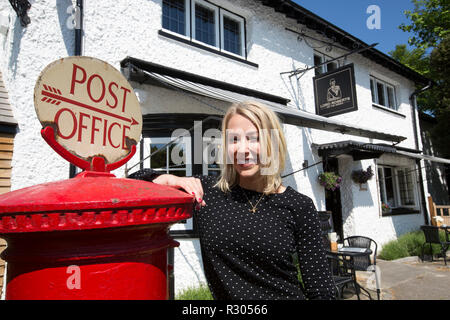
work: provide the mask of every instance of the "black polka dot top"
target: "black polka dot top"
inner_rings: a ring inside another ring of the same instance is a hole
[[[255,213],[251,212],[252,207],[249,202],[255,205],[262,194],[255,191],[244,189],[237,185],[226,194],[214,187],[217,178],[209,176],[201,176],[204,193],[204,199],[207,205],[196,212],[197,227],[199,232],[205,275],[214,299],[246,299],[250,300],[297,299],[334,299],[334,288],[320,234],[320,226],[317,212],[311,199],[288,186],[284,193],[264,196],[258,205]],[[293,256],[297,253],[303,287],[298,278]]]
[[[311,199],[288,186],[284,193],[264,196],[258,205],[255,213],[250,211],[249,199],[254,206],[263,194],[235,186],[227,194],[214,187],[217,178],[209,176],[198,176],[202,183],[206,206],[195,212],[205,274],[210,289],[214,298],[223,300],[240,299],[251,300],[300,299],[334,299],[334,287],[322,242],[318,215]],[[150,169],[144,169],[130,175],[130,178],[151,181],[160,174]],[[297,256],[303,285],[299,282],[297,269],[293,259]]]

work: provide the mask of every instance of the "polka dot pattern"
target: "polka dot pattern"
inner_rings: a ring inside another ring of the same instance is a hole
[[[251,207],[243,192],[254,205],[262,194],[236,186],[230,192],[224,193],[213,186],[215,182],[214,177],[200,176],[204,190],[204,200],[208,205],[196,212],[205,274],[210,288],[215,299],[271,300],[276,299],[334,299],[334,288],[321,239],[318,215],[311,199],[289,187],[284,193],[265,196],[260,202],[255,213],[250,212]],[[303,288],[297,278],[297,270],[293,261],[293,253],[297,253],[304,287]]]

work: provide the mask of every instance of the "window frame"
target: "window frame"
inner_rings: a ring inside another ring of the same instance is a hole
[[[151,144],[166,144],[173,140],[171,137],[144,137],[143,140],[144,149],[143,156],[144,159],[151,154]],[[192,216],[183,223],[177,223],[173,225],[170,229],[170,234],[182,234],[186,232],[195,232],[195,224]],[[184,137],[180,139],[185,145],[186,154],[186,158],[185,169],[187,177],[192,176],[192,156],[191,137]],[[164,173],[172,173],[175,171],[182,171],[175,169],[170,170],[168,166],[170,162],[166,157],[166,168],[163,170],[158,169],[154,169],[155,171]],[[148,162],[144,163],[145,167],[151,168],[151,157],[149,157]],[[167,152],[167,157],[171,156]]]
[[[223,9],[221,9],[220,11],[219,9],[220,21],[220,29],[221,33],[220,42],[220,46],[221,50],[228,53],[229,54],[235,55],[239,57],[244,57],[245,55],[245,19],[235,14]],[[224,32],[225,34],[224,25],[224,16],[229,18],[238,22],[240,26],[240,39],[241,43],[240,48],[240,54],[237,54],[233,52],[229,51],[225,49],[225,41]]]
[[[219,46],[221,36],[220,33],[220,29],[219,7],[211,4],[203,0],[192,0],[191,3],[191,35],[192,33],[191,41],[199,43],[203,45],[208,46],[214,48],[218,48]],[[215,26],[214,24],[215,36],[215,46],[196,39],[196,15],[195,17],[196,11],[196,3],[213,11],[214,12]]]
[[[396,111],[398,111],[399,107],[398,103],[396,86],[389,83],[383,80],[381,80],[371,75],[370,78],[370,83],[371,99],[373,104]],[[385,101],[385,104],[381,104],[380,101],[378,94],[378,84],[382,85],[383,89],[383,93]],[[390,106],[389,103],[389,95],[388,88],[391,88],[393,92],[394,106]],[[374,86],[372,88],[372,84],[373,82]]]
[[[164,1],[161,2],[161,26],[164,31],[175,35],[180,36],[191,39],[191,22],[190,24],[191,18],[191,9],[190,0],[184,0],[186,13],[185,11],[185,34],[182,34],[163,27],[163,20],[164,16],[163,15],[163,11]]]
[[[161,27],[160,34],[165,34],[172,38],[178,38],[185,39],[181,42],[188,42],[198,47],[202,47],[207,50],[233,58],[237,58],[238,60],[247,62],[246,31],[246,21],[245,17],[239,15],[217,5],[205,0],[184,0],[186,12],[185,13],[186,22],[185,30],[186,34],[181,34],[163,27],[163,16],[161,13]],[[196,39],[195,20],[195,5],[198,4],[214,11],[215,21],[215,45],[211,45]],[[225,16],[240,23],[240,55],[224,49],[224,30],[223,17]],[[164,6],[163,1],[160,5]]]
[[[316,56],[320,58],[320,64],[324,63],[325,62],[332,61],[329,63],[335,64],[336,68],[332,70],[328,70],[328,63],[323,65],[319,68],[315,68],[315,76],[317,76],[321,74],[327,73],[334,70],[338,69],[340,66],[340,62],[337,60],[333,60],[336,59],[332,57],[315,50],[313,56],[314,61]],[[314,66],[316,66],[315,61],[314,62]],[[320,73],[317,71],[320,70]]]
[[[419,204],[417,192],[417,187],[415,183],[416,179],[415,171],[413,167],[403,166],[394,166],[383,164],[377,164],[377,174],[378,180],[379,198],[380,202],[387,203],[386,194],[386,181],[384,175],[384,168],[389,168],[392,170],[393,178],[394,198],[395,206],[391,207],[391,211],[393,209],[397,209],[404,208],[418,210],[419,208]],[[406,172],[411,175],[412,193],[414,205],[403,204],[401,196],[400,185],[398,171],[402,171],[402,170]],[[384,194],[383,196],[381,183],[383,183]],[[382,175],[380,178],[379,172],[381,168]]]

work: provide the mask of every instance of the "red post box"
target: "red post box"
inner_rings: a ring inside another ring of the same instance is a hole
[[[192,197],[177,190],[138,180],[116,178],[111,175],[85,172],[72,179],[38,185],[7,193],[0,197],[0,236],[7,241],[7,247],[1,257],[7,262],[6,299],[168,299],[168,288],[167,248],[179,245],[168,234],[168,227],[177,221],[189,218],[192,207]]]
[[[190,218],[194,201],[193,197],[176,189],[138,180],[118,178],[108,172],[126,163],[135,153],[137,140],[141,134],[142,118],[139,105],[131,87],[119,72],[104,62],[88,57],[60,59],[47,67],[38,80],[35,90],[35,104],[39,119],[43,125],[41,134],[53,149],[64,158],[85,171],[71,179],[37,185],[0,195],[0,236],[7,241],[7,247],[1,257],[7,262],[6,299],[168,299],[168,276],[167,249],[179,245],[168,234],[169,227],[176,222]],[[113,108],[94,95],[102,95],[105,90],[102,86],[94,87],[94,80],[90,84],[88,96],[81,94],[88,76],[100,83],[109,83],[110,88],[121,88],[127,99],[123,98],[121,108]],[[68,72],[73,69],[85,72],[80,74]],[[106,124],[103,130],[99,128],[100,123]],[[119,126],[128,130],[118,130]]]

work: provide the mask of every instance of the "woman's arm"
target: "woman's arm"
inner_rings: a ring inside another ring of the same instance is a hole
[[[306,197],[306,200],[300,200],[304,203],[299,203],[303,209],[297,218],[297,230],[296,234],[297,242],[297,247],[300,269],[305,289],[305,294],[307,298],[311,300],[316,299],[326,300],[335,299],[335,291],[330,269],[326,258],[326,254],[321,237],[320,223],[317,212],[312,200]]]
[[[204,193],[201,181],[195,177],[179,177],[174,175],[168,174],[162,174],[154,170],[150,169],[144,169],[136,172],[130,175],[129,178],[143,180],[155,183],[156,184],[164,185],[182,189],[188,193],[194,195],[196,200],[200,206],[205,206],[206,204],[203,198]]]

